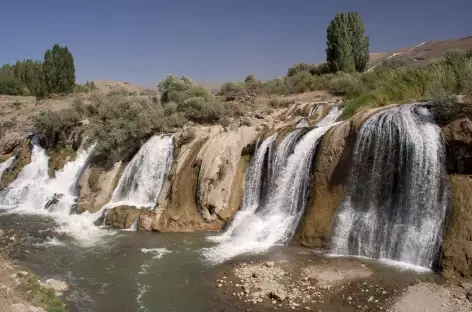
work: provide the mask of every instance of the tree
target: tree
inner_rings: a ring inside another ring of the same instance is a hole
[[[369,59],[369,38],[365,34],[365,27],[360,16],[358,12],[349,12],[348,15],[349,28],[351,32],[350,39],[356,70],[359,72],[362,72],[366,70]]]
[[[62,47],[55,43],[52,50],[48,49],[45,53],[43,66],[47,88],[49,93],[71,93],[75,86],[75,68],[73,56],[67,47]]]
[[[327,57],[327,63],[331,72],[335,73],[340,71],[345,72],[363,71],[366,68],[369,56],[368,53],[369,40],[365,35],[365,28],[359,14],[354,11],[349,13],[337,13],[335,17],[330,23],[327,29],[327,47],[326,51]]]

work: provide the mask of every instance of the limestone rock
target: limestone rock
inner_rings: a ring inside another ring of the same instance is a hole
[[[120,161],[114,164],[108,171],[94,165],[89,165],[85,170],[79,180],[78,185],[78,197],[77,212],[80,213],[85,211],[96,212],[109,202],[115,187],[118,182],[122,167],[122,162]]]
[[[108,215],[107,213],[105,224],[111,227],[125,229],[130,228],[136,220],[140,219],[141,210],[135,207],[129,206],[120,206],[108,210]]]
[[[236,211],[228,211],[232,187],[237,170],[239,161],[241,157],[241,152],[245,146],[256,140],[257,132],[253,127],[242,127],[234,131],[222,133],[211,138],[204,144],[197,157],[197,161],[200,165],[199,170],[197,195],[199,210],[205,220],[210,222],[218,218],[228,220]],[[239,207],[232,207],[237,209]]]
[[[23,139],[24,135],[18,132],[8,132],[3,134],[0,138],[0,155],[12,153],[15,149],[16,148],[20,146]]]
[[[0,181],[0,189],[8,186],[11,182],[15,180],[20,171],[28,164],[31,162],[31,153],[32,147],[30,139],[26,139],[21,142],[21,147],[19,147],[18,152],[14,152],[17,154],[15,161],[9,170],[4,173]]]
[[[48,279],[43,283],[41,283],[41,286],[54,289],[55,291],[59,292],[63,292],[68,290],[69,288],[68,284],[62,281],[61,281],[54,279]]]

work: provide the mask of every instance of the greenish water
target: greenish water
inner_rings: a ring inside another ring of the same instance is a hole
[[[26,216],[1,216],[3,228],[15,228],[20,233],[22,244],[17,258],[21,264],[31,269],[43,278],[54,278],[66,281],[72,290],[62,295],[72,311],[231,311],[231,307],[226,307],[213,296],[214,288],[213,277],[218,268],[207,264],[200,254],[201,248],[211,246],[203,233],[155,233],[119,231],[114,235],[105,237],[93,246],[82,247],[67,237],[51,240],[46,239],[44,230],[49,225],[32,220]]]

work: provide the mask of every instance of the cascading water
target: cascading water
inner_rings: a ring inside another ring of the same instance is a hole
[[[10,168],[13,163],[15,159],[15,156],[12,156],[5,161],[1,163],[0,164],[0,180],[2,177],[4,172]]]
[[[173,159],[173,145],[171,136],[156,135],[147,141],[126,167],[112,196],[111,202],[105,206],[109,208],[123,205],[134,206],[140,208],[153,208],[155,205],[162,187],[171,167]]]
[[[432,114],[425,105],[412,104],[394,108],[378,113],[367,120],[359,132],[354,154],[354,161],[345,197],[338,209],[333,232],[333,251],[338,254],[354,255],[393,260],[424,267],[431,267],[437,255],[447,204],[447,189],[445,179],[443,139],[439,127],[434,124]]]
[[[297,129],[285,138],[277,150],[275,157],[269,159],[276,164],[268,164],[276,174],[272,177],[271,182],[265,189],[268,193],[266,203],[260,200],[262,195],[259,181],[263,180],[264,164],[268,150],[275,140],[275,135],[270,137],[263,142],[258,150],[246,176],[244,197],[242,210],[237,213],[225,232],[220,236],[212,240],[220,240],[220,245],[205,250],[204,255],[209,261],[219,262],[243,253],[251,253],[264,252],[273,245],[286,243],[291,239],[305,208],[307,196],[307,191],[312,163],[316,148],[321,138],[335,123],[330,123],[306,132],[302,129]],[[326,117],[333,121],[339,116],[338,108],[333,108],[334,113],[330,114]],[[299,134],[305,134],[301,139]]]
[[[17,213],[43,215],[53,218],[58,225],[57,231],[62,232],[66,232],[86,243],[93,241],[94,238],[101,236],[104,233],[93,224],[97,217],[92,214],[86,213],[79,215],[71,214],[73,208],[76,202],[76,185],[91,153],[91,148],[89,151],[79,150],[76,159],[66,164],[62,170],[56,171],[55,178],[50,178],[48,172],[48,164],[49,158],[46,154],[45,150],[39,145],[38,138],[34,137],[32,142],[33,146],[31,157],[31,162],[22,169],[15,180],[6,188],[0,192],[0,209],[5,210],[10,213]]]

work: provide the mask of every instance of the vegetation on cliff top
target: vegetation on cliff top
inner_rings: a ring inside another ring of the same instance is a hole
[[[33,95],[39,98],[45,97],[49,94],[67,94],[73,92],[75,85],[75,71],[74,58],[68,48],[55,44],[52,49],[48,49],[45,53],[44,58],[44,62],[36,61],[30,59],[21,61],[17,61],[15,65],[5,64],[0,69],[0,94],[15,95]]]

